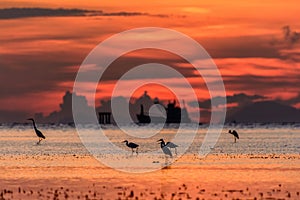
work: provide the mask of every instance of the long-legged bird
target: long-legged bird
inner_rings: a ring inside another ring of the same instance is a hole
[[[124,140],[123,143],[126,143],[126,146],[132,149],[132,153],[134,153],[134,149],[136,149],[136,154],[138,154],[138,149],[139,145],[131,142],[128,142],[128,140]]]
[[[172,154],[170,150],[166,144],[165,143],[163,139],[159,139],[161,140],[156,141],[160,143],[161,148],[163,152],[166,156],[169,155],[172,159]]]
[[[177,156],[177,149],[178,145],[174,144],[175,143],[169,142],[165,143],[166,142],[162,139],[158,140],[164,143],[163,144],[166,144],[164,145],[171,149],[175,149],[175,153]]]
[[[46,138],[42,133],[41,131],[37,129],[35,122],[33,118],[28,118],[30,119],[26,119],[32,121],[34,130],[39,139],[40,140],[36,143],[39,144],[40,144],[40,143],[42,139],[46,139]]]
[[[234,143],[236,143],[236,139],[239,139],[239,135],[238,135],[237,131],[233,130],[232,132],[230,129],[228,133],[232,134],[234,137]]]

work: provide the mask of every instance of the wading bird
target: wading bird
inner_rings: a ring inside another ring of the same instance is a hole
[[[230,129],[228,133],[232,134],[234,137],[234,141],[236,144],[236,139],[239,139],[239,135],[238,135],[237,131],[233,130],[232,132]]]
[[[135,148],[136,150],[136,154],[138,154],[138,149],[139,145],[131,142],[128,142],[128,140],[126,140],[122,142],[127,144],[126,145],[126,146],[132,149],[132,154],[134,151]]]
[[[171,149],[173,149],[174,147],[175,151],[176,156],[177,154],[177,149],[178,145],[174,144],[175,143],[169,142],[165,143],[166,142],[162,139],[158,140],[164,143],[163,144],[166,144],[164,145]]]
[[[156,142],[160,142],[161,148],[163,152],[166,156],[169,155],[172,159],[172,154],[170,150],[166,144],[165,143],[163,139],[161,139]]]
[[[41,131],[36,128],[36,126],[35,122],[33,118],[28,118],[30,119],[26,119],[32,121],[34,129],[35,132],[39,139],[40,140],[36,143],[39,144],[40,144],[40,143],[42,139],[46,139],[46,138],[42,133]]]

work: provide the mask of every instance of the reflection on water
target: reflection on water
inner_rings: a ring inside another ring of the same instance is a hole
[[[169,127],[162,130],[159,134],[147,139],[131,138],[115,127],[111,126],[105,127],[105,135],[116,145],[128,152],[124,154],[117,154],[112,150],[110,154],[98,155],[117,162],[124,159],[134,163],[143,162],[148,164],[144,167],[159,166],[163,169],[149,173],[134,174],[119,172],[103,165],[91,156],[82,144],[74,128],[67,126],[38,126],[47,138],[41,145],[36,145],[37,138],[31,126],[0,127],[0,186],[0,192],[5,198],[16,199],[68,199],[120,199],[198,199],[264,199],[280,198],[299,199],[300,181],[299,177],[300,163],[300,134],[299,125],[281,126],[270,125],[260,126],[249,125],[245,126],[234,127],[239,132],[240,138],[235,144],[229,131],[232,127],[225,127],[217,143],[206,158],[198,158],[198,152],[206,132],[207,127],[200,127],[197,136],[185,155],[180,158],[173,156],[176,162],[169,166],[165,166],[166,159],[156,141],[161,138],[171,141],[177,131],[176,127]],[[131,150],[121,142],[126,139],[140,145],[140,153],[132,155]],[[190,127],[186,126],[182,134],[189,134]],[[151,131],[151,128],[142,127],[141,133]],[[95,128],[89,126],[86,130],[87,134]],[[160,153],[155,155],[149,153],[156,150]],[[178,154],[182,151],[183,147],[178,146]],[[180,141],[182,145],[187,141]],[[92,144],[98,146],[102,144]]]

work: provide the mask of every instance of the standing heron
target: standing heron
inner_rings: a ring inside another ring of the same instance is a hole
[[[156,142],[160,142],[161,148],[163,152],[166,156],[169,155],[172,159],[172,154],[170,150],[166,144],[165,143],[163,139],[161,139]]]
[[[238,135],[237,131],[233,130],[232,132],[230,129],[228,133],[232,134],[234,137],[234,143],[236,143],[236,139],[239,139],[239,135]]]
[[[136,154],[138,154],[138,149],[139,145],[131,142],[128,142],[128,140],[124,140],[123,143],[126,143],[126,146],[132,149],[132,153],[134,153],[134,149],[136,149]]]
[[[42,133],[41,131],[36,128],[36,126],[35,122],[33,118],[28,118],[30,119],[26,119],[32,121],[34,129],[35,132],[39,139],[40,140],[36,143],[39,144],[41,144],[39,143],[43,140],[41,139],[46,139],[46,138]]]
[[[174,144],[175,143],[169,142],[165,143],[166,142],[162,139],[158,140],[164,143],[163,144],[166,144],[164,145],[171,149],[173,149],[174,147],[175,151],[176,156],[177,154],[177,149],[178,145]]]

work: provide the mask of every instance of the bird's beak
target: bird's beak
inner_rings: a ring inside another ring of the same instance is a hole
[[[125,141],[122,141],[123,144]]]

